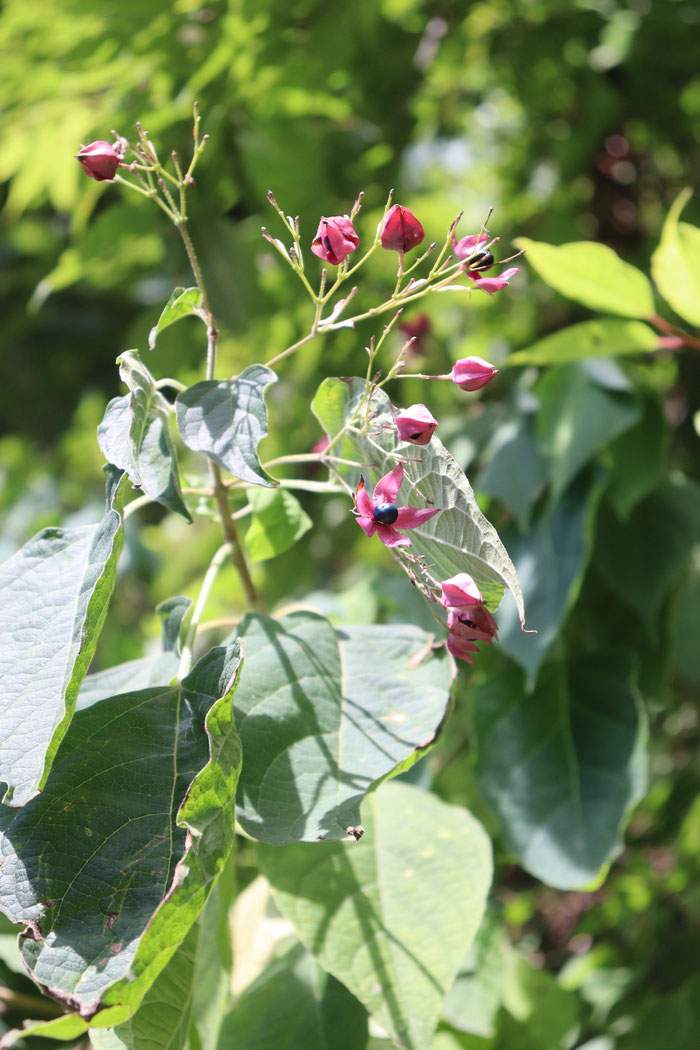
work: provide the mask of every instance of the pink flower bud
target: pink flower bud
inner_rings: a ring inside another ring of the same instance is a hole
[[[660,336],[658,339],[658,345],[659,349],[680,350],[685,346],[685,342],[683,338],[678,336]]]
[[[401,411],[394,417],[400,439],[420,446],[428,444],[439,422],[432,415],[425,405],[419,403]]]
[[[381,233],[381,246],[386,249],[404,253],[421,244],[424,239],[424,228],[410,210],[397,204],[392,207],[387,213],[384,220]]]
[[[456,607],[460,608],[480,606],[482,602],[482,595],[472,577],[466,573],[461,573],[441,583],[442,596],[441,603],[445,608]]]
[[[454,383],[462,389],[469,391],[475,391],[486,385],[499,371],[494,366],[479,356],[472,356],[457,361],[453,367],[450,377]]]
[[[358,248],[360,241],[348,216],[334,216],[329,218],[322,217],[319,224],[316,235],[311,246],[312,251],[317,257],[338,266],[347,256]]]
[[[103,140],[97,140],[81,148],[80,152],[75,156],[86,174],[98,181],[111,181],[114,177],[117,169],[121,162],[122,158],[113,145]]]

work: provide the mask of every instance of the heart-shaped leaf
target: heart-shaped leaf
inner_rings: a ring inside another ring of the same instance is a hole
[[[365,807],[365,835],[358,843],[296,844],[283,850],[258,846],[259,866],[271,883],[275,900],[284,917],[292,922],[300,939],[326,970],[343,982],[403,1050],[429,1050],[443,999],[481,922],[492,873],[490,841],[480,825],[468,812],[418,788],[392,780],[370,796]]]
[[[257,455],[257,445],[267,434],[267,409],[263,397],[266,387],[277,379],[276,374],[264,365],[252,365],[234,379],[226,381],[207,380],[197,383],[179,395],[175,403],[177,423],[184,444],[192,450],[204,452],[213,462],[247,483],[270,486],[275,484],[263,471]]]
[[[108,698],[77,713],[63,742],[42,794],[19,810],[0,808],[3,862],[0,868],[0,906],[12,921],[27,925],[20,944],[24,962],[35,981],[63,1004],[97,1027],[119,1024],[131,1016],[196,919],[234,841],[234,794],[240,766],[240,748],[233,724],[232,699],[240,661],[238,644],[212,649],[179,685],[156,687]]]
[[[236,698],[237,725],[245,758],[239,789],[237,819],[251,836],[271,843],[345,838],[347,827],[360,824],[359,804],[374,782],[390,774],[400,764],[409,763],[435,742],[448,707],[451,670],[445,649],[430,653],[431,636],[412,626],[349,627],[337,632],[325,619],[311,612],[298,612],[277,620],[252,615],[243,620],[238,635],[245,642],[246,664]]]
[[[106,514],[99,524],[73,529],[47,528],[35,536],[0,568],[0,590],[3,596],[0,617],[0,779],[7,785],[3,801],[13,806],[22,806],[44,787],[55,755],[73,717],[78,690],[92,658],[107,611],[123,541],[122,494],[124,474],[111,468],[108,472]]]
[[[155,380],[136,354],[126,351],[120,358],[120,376],[130,390],[129,394],[115,398],[109,403],[97,433],[98,443],[107,461],[127,472],[132,483],[155,501],[182,515],[188,522],[192,520],[181,494],[176,454],[169,431],[170,405],[156,387]]]

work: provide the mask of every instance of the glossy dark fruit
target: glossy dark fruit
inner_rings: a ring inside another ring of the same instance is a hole
[[[398,509],[393,503],[380,503],[374,507],[374,520],[380,524],[391,525],[398,519]]]
[[[471,257],[467,260],[469,269],[473,271],[484,271],[490,269],[494,264],[494,257],[491,251],[487,249],[483,249],[478,251]]]

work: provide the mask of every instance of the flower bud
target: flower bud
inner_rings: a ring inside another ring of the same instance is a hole
[[[381,246],[386,249],[404,253],[421,244],[424,239],[424,231],[422,226],[410,210],[397,204],[388,211],[384,219],[381,234]]]
[[[454,383],[462,389],[469,391],[475,391],[486,385],[499,371],[494,366],[479,356],[472,356],[457,361],[453,367],[450,377]]]
[[[442,596],[441,603],[446,608],[455,607],[460,608],[480,606],[482,602],[482,595],[472,577],[466,573],[461,573],[441,583]]]
[[[316,234],[311,246],[312,252],[318,257],[334,265],[339,265],[349,254],[357,249],[359,245],[359,238],[348,216],[335,216],[327,218],[322,216]]]
[[[439,422],[432,415],[425,405],[419,403],[401,411],[394,417],[400,439],[420,446],[428,444]]]
[[[80,152],[75,156],[86,174],[98,181],[111,181],[114,177],[117,169],[121,162],[122,158],[113,145],[103,140],[97,140],[81,148]]]

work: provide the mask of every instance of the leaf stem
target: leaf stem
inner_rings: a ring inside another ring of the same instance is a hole
[[[189,671],[192,664],[193,648],[198,626],[208,600],[211,589],[222,566],[232,553],[231,543],[226,541],[217,551],[211,561],[204,577],[198,598],[195,606],[182,650],[177,677],[181,681]]]

